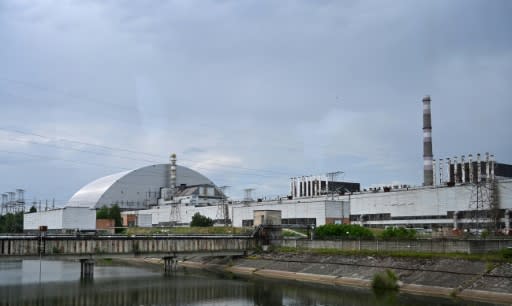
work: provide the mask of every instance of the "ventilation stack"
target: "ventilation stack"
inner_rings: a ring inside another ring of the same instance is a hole
[[[433,168],[432,137],[431,114],[431,101],[430,96],[426,95],[423,99],[423,148],[424,170],[424,186],[433,186]]]
[[[177,159],[175,153],[172,153],[170,157],[170,165],[169,190],[169,194],[168,198],[171,200],[173,199],[176,192],[176,176],[177,178],[176,171],[176,163]]]

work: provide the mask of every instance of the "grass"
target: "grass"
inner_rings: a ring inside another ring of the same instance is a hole
[[[161,227],[143,228],[133,227],[127,228],[127,235],[149,235],[160,234],[183,235],[187,235],[191,234],[200,235],[229,235],[248,234],[252,232],[252,228],[226,227],[217,227],[211,226],[213,227]]]
[[[294,253],[320,255],[334,255],[357,256],[388,257],[406,258],[425,259],[439,259],[443,258],[452,259],[459,259],[476,261],[499,262],[512,262],[512,258],[508,256],[508,252],[491,252],[484,254],[449,253],[435,253],[425,252],[403,251],[382,251],[360,250],[361,251],[320,248],[318,249],[304,249],[288,247],[280,247],[275,249],[275,252],[282,253]]]

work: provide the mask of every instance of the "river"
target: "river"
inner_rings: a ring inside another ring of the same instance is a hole
[[[291,305],[295,306],[318,305],[350,305],[354,306],[365,305],[489,305],[493,304],[451,300],[401,294],[389,294],[375,295],[371,290],[312,285],[289,281],[280,281],[257,278],[240,278],[230,275],[190,270],[180,270],[164,277],[158,267],[104,266],[97,265],[94,269],[94,281],[80,281],[80,266],[79,262],[63,261],[51,261],[43,260],[40,265],[38,260],[0,260],[0,305],[176,305],[239,306],[249,305],[268,306]]]

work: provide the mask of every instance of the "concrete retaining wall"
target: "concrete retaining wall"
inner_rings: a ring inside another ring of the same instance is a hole
[[[249,238],[225,238],[221,237],[203,238],[186,238],[164,237],[153,238],[125,237],[105,238],[95,237],[73,238],[47,237],[42,240],[37,237],[26,237],[22,238],[14,237],[0,238],[0,256],[32,256],[39,255],[39,251],[40,245],[44,255],[68,255],[91,254],[102,254],[165,253],[229,251],[242,251],[254,249],[256,245],[256,240]]]
[[[508,247],[512,247],[512,240],[406,240],[394,241],[372,240],[338,240],[334,241],[320,240],[274,240],[272,244],[284,247],[288,247],[308,249],[335,249],[356,251],[359,250],[384,251],[412,251],[421,252],[444,253],[484,253],[492,251],[496,251]]]

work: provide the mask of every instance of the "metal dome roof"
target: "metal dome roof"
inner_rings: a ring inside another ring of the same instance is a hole
[[[109,206],[116,204],[123,208],[129,208],[134,209],[143,207],[148,198],[148,194],[159,194],[161,188],[168,187],[169,175],[169,164],[157,164],[122,172],[106,176],[93,181],[83,187],[71,197],[66,206],[81,207],[99,208],[105,205]],[[176,170],[177,174],[177,185],[185,184],[188,186],[205,184],[214,185],[213,182],[203,175],[193,170],[183,166],[178,165]]]

